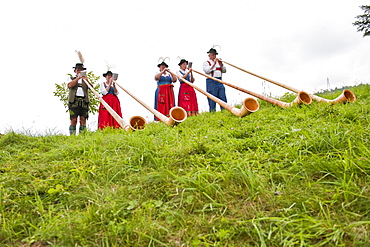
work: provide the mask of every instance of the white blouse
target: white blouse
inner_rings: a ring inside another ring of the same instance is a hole
[[[106,86],[105,82],[101,82],[103,83],[100,83],[100,92],[104,95],[108,94],[108,91],[106,90]],[[119,93],[118,91],[113,94],[117,95],[119,94]]]

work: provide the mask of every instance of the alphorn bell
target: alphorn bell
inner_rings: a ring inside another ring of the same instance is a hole
[[[315,100],[319,102],[329,103],[333,104],[340,103],[355,102],[356,98],[355,94],[351,91],[347,89],[345,89],[340,96],[339,95],[336,99],[330,100],[314,95],[311,94],[310,97]],[[220,59],[220,61],[221,61],[229,65],[242,71],[262,79],[266,81],[268,81],[274,84],[296,93],[300,93],[300,90],[294,88],[286,85],[267,78],[243,69],[225,61]]]
[[[170,114],[169,112],[170,117],[168,117],[153,108],[152,108],[140,100],[116,82],[116,85],[119,86],[119,87],[133,98],[148,110],[164,123],[169,126],[173,126],[186,120],[187,116],[186,111],[181,107],[172,107],[170,110]]]
[[[112,116],[124,130],[129,131],[133,129],[142,129],[144,125],[140,125],[143,123],[143,120],[145,124],[145,119],[139,116],[132,117],[130,120],[130,122],[134,123],[134,125],[131,125],[127,123],[110,107],[108,103],[105,102],[102,98],[94,89],[90,84],[89,82],[84,79],[83,80],[89,88],[93,93],[99,100],[104,106]]]
[[[212,77],[197,71],[193,70],[195,72],[206,77],[219,82],[226,85],[243,92],[256,97],[260,99],[275,105],[283,108],[290,107],[294,105],[301,104],[311,104],[312,100],[309,94],[305,92],[302,91],[298,92],[298,96],[297,97],[293,102],[289,103],[284,102],[261,95],[245,89],[239,87],[221,80]]]
[[[243,117],[251,113],[256,112],[259,108],[259,104],[256,100],[252,98],[248,98],[244,99],[243,104],[241,109],[239,109],[230,105],[214,96],[209,93],[208,93],[196,86],[192,83],[177,75],[170,72],[173,75],[185,83],[194,88],[209,98],[217,103],[221,106],[229,111],[235,115],[241,117]]]

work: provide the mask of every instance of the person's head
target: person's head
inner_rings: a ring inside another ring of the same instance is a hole
[[[162,71],[166,68],[168,68],[168,66],[164,61],[156,66],[160,67],[159,68],[161,72]]]
[[[74,72],[77,74],[78,74],[82,71],[86,70],[87,69],[83,67],[85,66],[81,63],[76,63],[75,67],[72,68],[74,68]]]
[[[214,60],[218,54],[216,50],[217,49],[212,48],[206,53],[208,53],[208,57],[212,60]]]
[[[111,78],[112,78],[113,73],[111,71],[107,71],[107,72],[103,74],[103,78],[104,76],[107,80]]]
[[[186,69],[188,65],[188,61],[184,59],[181,59],[178,65],[179,65],[182,70],[185,70]]]

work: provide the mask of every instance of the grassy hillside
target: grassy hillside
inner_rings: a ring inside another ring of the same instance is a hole
[[[262,101],[259,111],[240,119],[228,112],[204,113],[196,117],[190,117],[184,122],[172,128],[162,123],[150,123],[143,131],[129,132],[121,130],[109,130],[85,133],[78,136],[47,136],[33,137],[20,134],[10,133],[0,137],[0,246],[287,246],[367,246],[370,241],[370,133],[369,116],[370,85],[360,85],[350,89],[357,95],[356,103],[332,105],[314,102],[312,105],[283,109]],[[329,99],[337,97],[341,91],[320,95]],[[294,95],[285,95],[283,101],[293,101]]]

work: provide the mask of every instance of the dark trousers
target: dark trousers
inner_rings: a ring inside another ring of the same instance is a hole
[[[223,84],[214,80],[206,78],[206,91],[216,97],[225,102],[227,102],[227,100],[225,92],[225,88]],[[216,102],[208,98],[209,110],[210,112],[215,111],[216,111]],[[225,109],[224,108],[220,106],[221,110]],[[216,76],[216,78],[221,80],[221,78],[217,78]]]

